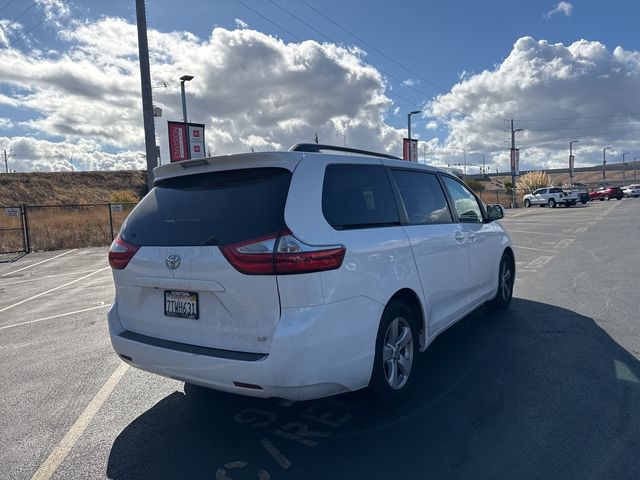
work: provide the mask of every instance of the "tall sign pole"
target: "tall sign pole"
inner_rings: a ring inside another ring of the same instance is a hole
[[[511,171],[512,193],[512,207],[517,209],[516,184],[516,175],[518,175],[518,169],[519,157],[518,152],[515,147],[515,133],[524,129],[514,129],[514,121],[515,120],[511,119],[511,149],[510,153],[511,165]]]
[[[147,178],[148,188],[151,189],[153,185],[153,170],[157,165],[154,118],[150,72],[145,5],[144,0],[136,0],[136,9],[140,66],[143,115],[145,138],[145,146],[147,169]]]

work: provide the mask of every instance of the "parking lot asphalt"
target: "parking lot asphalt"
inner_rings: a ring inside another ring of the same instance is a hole
[[[518,273],[511,310],[495,314],[482,307],[439,336],[420,358],[417,384],[408,401],[392,411],[372,406],[362,392],[295,404],[233,396],[192,387],[127,367],[113,353],[107,335],[106,312],[114,293],[104,247],[30,254],[13,263],[0,264],[0,433],[0,478],[114,478],[316,479],[335,478],[585,479],[589,478],[636,479],[640,476],[640,348],[638,268],[640,264],[639,198],[564,208],[534,208],[509,211],[502,222],[511,235],[515,247]]]

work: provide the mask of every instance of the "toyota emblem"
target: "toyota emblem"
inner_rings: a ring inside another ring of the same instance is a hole
[[[176,269],[180,266],[181,262],[181,260],[180,256],[175,254],[170,254],[166,259],[166,264],[169,269]]]

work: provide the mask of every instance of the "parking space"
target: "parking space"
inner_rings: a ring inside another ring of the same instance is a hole
[[[32,254],[11,264],[0,264],[0,372],[1,478],[214,478],[218,479],[337,478],[638,478],[640,441],[640,333],[636,316],[640,299],[635,272],[640,261],[640,240],[637,235],[640,200],[628,199],[567,208],[534,208],[509,211],[503,222],[515,245],[518,273],[512,309],[496,315],[482,307],[439,337],[421,358],[417,387],[408,401],[396,410],[382,410],[370,404],[362,392],[317,401],[292,403],[238,397],[204,390],[128,368],[112,352],[107,334],[106,311],[114,293],[104,248]]]

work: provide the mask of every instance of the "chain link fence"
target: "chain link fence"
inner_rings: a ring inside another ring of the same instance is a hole
[[[27,205],[0,207],[0,256],[20,252],[51,250],[109,245],[117,233],[129,212],[135,207],[136,203],[104,203],[100,204],[52,205]]]

